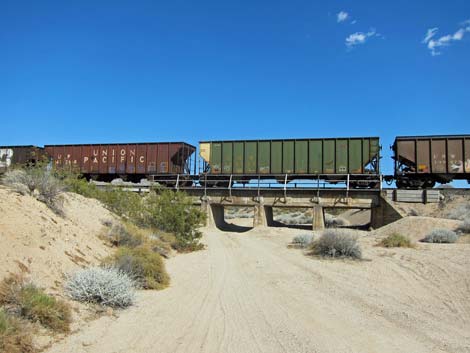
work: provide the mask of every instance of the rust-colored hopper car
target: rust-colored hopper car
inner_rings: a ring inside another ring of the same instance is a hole
[[[45,149],[52,159],[53,164],[55,168],[68,168],[94,180],[109,181],[119,177],[131,181],[139,181],[143,178],[167,184],[173,184],[177,179],[190,183],[191,166],[195,166],[196,160],[191,158],[197,148],[185,142],[155,143],[88,144],[64,145],[46,145]]]
[[[34,164],[46,156],[45,155],[43,148],[31,145],[24,145],[22,146],[0,146],[0,173],[3,173],[13,166],[17,165],[30,165]]]
[[[398,188],[429,188],[434,186],[436,182],[443,183],[447,183],[453,180],[466,180],[470,182],[470,135],[442,135],[438,136],[397,136],[392,148],[394,152],[395,168],[394,178]]]

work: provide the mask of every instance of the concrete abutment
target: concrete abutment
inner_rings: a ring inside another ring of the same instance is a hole
[[[310,209],[312,213],[312,230],[321,230],[325,228],[324,208],[330,208],[353,209],[371,209],[371,227],[378,228],[404,217],[386,198],[386,193],[367,191],[361,191],[344,195],[342,191],[326,191],[320,197],[307,194],[303,194],[293,197],[282,197],[273,195],[265,196],[231,196],[217,195],[195,199],[195,204],[200,204],[202,209],[207,215],[207,226],[214,227],[224,230],[245,231],[250,229],[250,227],[242,227],[234,225],[225,221],[224,212],[224,207],[228,206],[241,207],[253,207],[253,227],[269,227],[282,226],[284,225],[274,220],[273,207],[288,208],[303,208]]]

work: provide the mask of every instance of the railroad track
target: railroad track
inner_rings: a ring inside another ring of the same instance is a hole
[[[260,193],[284,194],[309,193],[317,192],[322,193],[328,192],[331,193],[342,193],[346,192],[357,193],[374,193],[383,191],[406,190],[421,190],[419,189],[401,189],[393,188],[371,189],[349,189],[346,187],[312,187],[297,185],[289,185],[285,188],[281,185],[277,186],[263,187],[259,187],[255,184],[249,186],[221,187],[186,186],[184,187],[172,187],[168,189],[184,191],[193,196],[206,194],[210,195],[227,193],[240,195],[244,194],[249,195]],[[139,192],[149,192],[151,188],[157,186],[158,184],[125,183],[116,184],[105,182],[93,182],[99,189],[118,188],[128,191]],[[470,195],[470,188],[433,188],[428,190],[436,190],[445,195]]]

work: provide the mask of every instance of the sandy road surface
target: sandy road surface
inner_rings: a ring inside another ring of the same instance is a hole
[[[307,258],[298,250],[286,248],[293,235],[300,232],[286,229],[275,229],[238,234],[207,230],[205,237],[208,249],[200,252],[178,256],[166,262],[172,278],[171,288],[158,292],[140,292],[136,306],[120,313],[119,318],[102,317],[53,347],[48,353],[67,352],[109,353],[126,352],[270,352],[414,352],[470,352],[470,245],[422,246],[418,249],[390,250],[373,247],[373,240],[361,239],[368,262],[334,261]]]

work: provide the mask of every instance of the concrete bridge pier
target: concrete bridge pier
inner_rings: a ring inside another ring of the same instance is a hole
[[[315,230],[323,230],[325,227],[324,216],[324,212],[323,207],[319,205],[315,205],[312,209],[313,216],[312,219],[312,229]]]
[[[206,224],[204,224],[208,227],[213,227],[213,228],[222,226],[225,222],[224,217],[224,206],[220,204],[212,204],[207,201],[208,200],[203,200],[201,203],[201,209],[206,215]]]
[[[268,226],[265,209],[264,205],[260,203],[254,206],[253,226],[253,227],[262,226]]]
[[[402,213],[389,202],[385,195],[381,195],[377,206],[372,208],[371,209],[371,222],[370,226],[374,229],[376,229],[396,221],[404,217]]]
[[[277,221],[276,223],[274,220],[273,211],[273,207],[271,206],[267,206],[262,203],[259,204],[254,206],[254,212],[253,227],[261,226],[268,227],[276,226]]]

